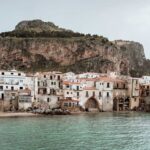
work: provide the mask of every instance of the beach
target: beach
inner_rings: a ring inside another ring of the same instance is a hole
[[[9,117],[28,117],[41,116],[40,114],[37,114],[25,112],[0,112],[0,118]]]

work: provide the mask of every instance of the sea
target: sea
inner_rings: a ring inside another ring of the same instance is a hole
[[[150,150],[150,113],[130,112],[116,112],[110,113],[102,112],[100,113],[91,113],[81,114],[67,115],[53,116],[31,117],[22,117],[0,118],[0,150]]]

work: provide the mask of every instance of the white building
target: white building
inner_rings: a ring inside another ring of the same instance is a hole
[[[140,84],[150,84],[150,76],[143,76],[143,77],[139,79]]]
[[[25,73],[16,71],[17,70],[12,70],[10,71],[0,71],[0,99],[4,99],[4,91],[7,90],[21,90],[25,88],[26,81],[26,77]]]
[[[101,77],[100,79],[99,74],[90,75],[90,73],[89,72],[87,77],[87,73],[85,74],[77,75],[77,79],[75,79],[71,81],[64,81],[63,84],[64,99],[78,100],[79,101],[79,105],[85,110],[92,111],[100,110],[98,111],[112,111],[113,107],[113,83],[109,78],[103,77]]]

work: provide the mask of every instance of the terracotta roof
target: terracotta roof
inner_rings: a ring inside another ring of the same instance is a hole
[[[96,90],[96,88],[94,87],[84,87],[83,90]]]
[[[79,78],[79,80],[84,81],[82,80],[89,81],[96,81],[100,78],[95,77],[97,78]]]
[[[114,82],[114,80],[112,78],[108,77],[100,77],[99,80],[101,81]]]
[[[81,84],[80,82],[76,82],[64,81],[63,84],[68,85]]]
[[[118,79],[107,77],[100,77],[99,80],[101,81],[114,82],[119,82],[123,83],[128,82],[126,80]]]

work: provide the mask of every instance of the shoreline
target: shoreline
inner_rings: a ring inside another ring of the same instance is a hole
[[[0,118],[6,118],[21,117],[38,117],[53,116],[59,116],[57,115],[52,115],[48,114],[48,115],[35,113],[23,112],[0,112]],[[87,114],[102,113],[106,113],[104,112],[73,112],[68,115],[76,115]],[[139,111],[123,111],[117,112],[115,111],[115,113],[120,113],[121,115],[121,113],[130,112],[139,112]],[[66,115],[58,115],[61,116],[68,116]],[[114,113],[114,112],[108,112],[110,113]],[[141,112],[140,110],[141,113],[143,113],[143,111]]]
[[[16,117],[34,117],[43,116],[41,114],[37,114],[25,112],[0,112],[0,118],[8,118],[6,117],[10,118],[13,117],[11,118]]]

